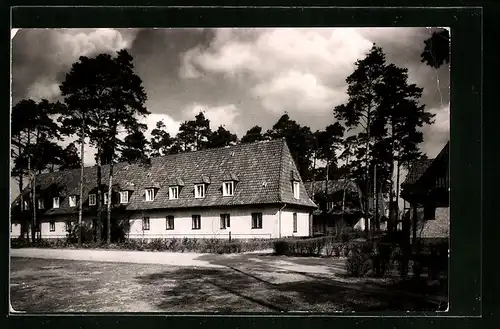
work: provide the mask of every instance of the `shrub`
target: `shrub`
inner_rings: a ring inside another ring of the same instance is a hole
[[[278,255],[283,255],[288,254],[289,249],[288,242],[284,240],[277,240],[279,241],[275,241],[274,244],[273,249],[274,247],[274,253]]]
[[[374,267],[373,266],[373,261],[371,253],[363,253],[361,247],[353,249],[346,262],[346,268],[348,276],[357,277],[362,277],[367,275],[368,273],[373,272]]]

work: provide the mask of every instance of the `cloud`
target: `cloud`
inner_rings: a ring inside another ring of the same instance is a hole
[[[59,83],[52,80],[45,78],[36,81],[28,87],[27,93],[27,97],[36,101],[40,101],[42,99],[53,99],[60,96],[61,92],[59,88]]]
[[[431,158],[436,156],[440,152],[442,148],[450,138],[450,108],[449,104],[443,107],[433,108],[427,110],[435,115],[434,120],[435,120],[434,124],[428,126],[424,126],[422,130],[424,134],[424,141],[421,146],[422,150]]]
[[[234,104],[230,104],[218,106],[209,106],[201,104],[195,103],[186,107],[185,113],[189,116],[189,120],[192,120],[194,116],[201,112],[203,112],[206,118],[210,119],[210,128],[214,131],[221,125],[227,129],[241,137],[245,132],[243,128],[238,119],[240,115],[240,110]]]
[[[334,105],[337,105],[347,100],[347,97],[345,88],[334,89],[327,86],[320,81],[315,75],[308,73],[303,73],[296,71],[289,71],[273,78],[272,80],[257,84],[252,90],[253,94],[262,100],[263,107],[276,113],[280,113],[285,109],[308,109],[314,112],[326,112],[330,113]]]
[[[130,29],[113,29],[103,28],[101,29],[20,29],[12,41],[12,76],[13,104],[23,98],[30,97],[37,99],[55,97],[59,96],[53,85],[60,83],[64,76],[60,74],[68,71],[72,63],[76,62],[80,56],[91,56],[101,52],[112,53],[124,48],[129,48],[138,31]],[[51,85],[43,87],[47,84]]]
[[[166,114],[159,114],[153,113],[145,117],[141,117],[139,120],[140,123],[146,124],[148,128],[145,133],[145,137],[149,140],[151,138],[151,134],[152,130],[156,128],[156,123],[162,120],[166,127],[166,131],[172,136],[174,136],[178,133],[181,122],[175,120],[170,116]]]
[[[356,61],[363,58],[374,43],[383,48],[387,61],[408,69],[410,82],[425,88],[421,102],[437,113],[436,124],[429,128],[424,129],[427,149],[436,142],[435,150],[441,147],[441,139],[448,138],[449,128],[448,112],[440,110],[449,102],[449,68],[447,64],[437,71],[420,62],[420,56],[424,46],[423,41],[432,35],[433,29],[417,28],[298,28],[266,29],[216,29],[213,40],[207,45],[193,47],[181,55],[180,77],[196,81],[202,77],[219,75],[221,81],[227,81],[235,86],[245,86],[253,100],[269,115],[280,116],[285,110],[296,120],[302,124],[311,126],[313,130],[322,128],[334,120],[331,112],[334,106],[346,101],[346,77],[353,72]],[[246,120],[248,115],[244,113]]]
[[[287,111],[291,113],[329,112],[333,106],[344,100],[345,88],[345,79],[354,67],[354,62],[368,51],[373,43],[361,37],[354,29],[218,29],[212,42],[207,48],[196,47],[184,53],[180,70],[181,78],[196,78],[208,74],[218,74],[238,80],[245,79],[253,95],[259,99],[263,107],[274,112]]]

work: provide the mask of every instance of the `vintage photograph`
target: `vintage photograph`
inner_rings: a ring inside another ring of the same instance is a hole
[[[448,310],[448,276],[450,224],[449,177],[450,105],[450,29],[445,27],[366,28],[279,28],[11,29],[10,313],[121,312],[174,312],[261,313],[294,312],[332,313],[377,311],[444,312]]]

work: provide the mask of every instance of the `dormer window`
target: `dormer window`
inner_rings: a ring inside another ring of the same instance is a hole
[[[89,205],[91,206],[95,206],[96,204],[96,194],[89,194]]]
[[[60,204],[60,202],[58,201],[60,201],[59,197],[54,197],[53,200],[53,208],[59,208]]]
[[[152,188],[150,188],[145,190],[146,201],[154,201],[155,195],[155,190]]]
[[[293,190],[293,194],[295,199],[300,199],[300,185],[298,181],[293,181],[292,190]]]
[[[174,200],[178,199],[179,191],[179,187],[177,186],[172,186],[170,187],[169,188],[169,198],[170,200]]]
[[[107,205],[108,204],[109,196],[108,192],[105,192],[104,195],[104,199],[103,203]]]
[[[38,199],[38,209],[44,209],[44,200],[42,199]]]
[[[195,198],[204,198],[205,196],[205,184],[196,184],[195,187]]]
[[[230,182],[223,182],[223,196],[233,196],[234,194],[234,182],[232,181],[228,181]]]
[[[72,195],[73,196],[69,196],[69,206],[72,207],[76,207],[76,196]]]
[[[127,191],[120,191],[120,203],[123,204],[127,204],[129,200],[129,192]]]

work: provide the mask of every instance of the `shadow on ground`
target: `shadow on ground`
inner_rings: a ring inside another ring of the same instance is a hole
[[[224,268],[176,268],[166,272],[137,277],[141,285],[158,287],[158,292],[155,299],[156,307],[166,311],[172,310],[172,305],[181,305],[185,311],[193,310],[231,312],[278,312],[301,311],[324,312],[347,311],[436,311],[440,303],[423,294],[410,294],[392,289],[389,285],[376,284],[363,282],[349,283],[339,281],[335,275],[344,273],[343,260],[335,259],[284,257],[253,254],[239,254],[237,255],[203,255],[198,258]]]

